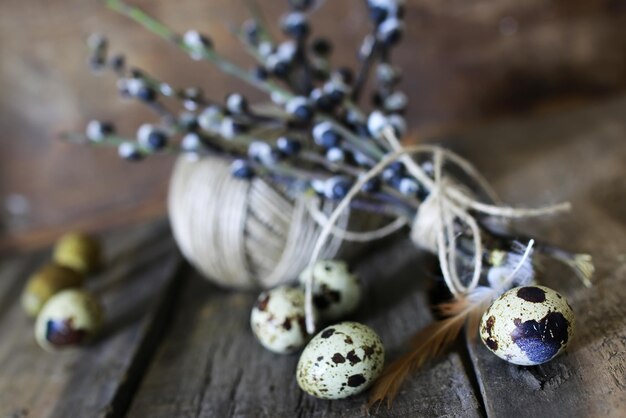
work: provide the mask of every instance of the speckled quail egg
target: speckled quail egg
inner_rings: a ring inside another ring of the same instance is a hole
[[[304,293],[301,289],[287,286],[280,286],[273,289],[262,292],[259,296],[251,312],[251,325],[253,332],[261,344],[270,351],[281,354],[288,354],[296,351],[303,347],[308,340],[305,324]]]
[[[312,273],[314,278],[313,297],[314,304],[318,311],[322,320],[329,321],[336,320],[346,316],[354,311],[358,305],[361,299],[362,291],[361,283],[355,275],[349,272],[347,264],[343,261],[326,260],[318,262],[304,270],[299,277],[301,285],[305,285],[308,275]]]
[[[35,328],[35,337],[41,347],[50,351],[84,344],[94,337],[100,329],[103,321],[103,309],[97,298],[84,290],[76,289],[69,289],[58,293],[48,300],[37,317]]]
[[[499,357],[511,363],[521,365],[536,365],[544,363],[552,359],[563,351],[573,336],[575,321],[573,312],[565,298],[555,291],[547,287],[534,285],[514,288],[508,291],[498,298],[483,315],[480,328],[481,339],[488,348]]]
[[[89,274],[97,271],[101,264],[101,246],[97,239],[93,237],[83,233],[74,232],[63,235],[56,244],[53,254],[53,259],[56,263],[67,266],[83,274]]]
[[[84,277],[79,273],[68,267],[63,266],[53,263],[45,265],[31,276],[26,285],[22,294],[21,300],[23,308],[28,315],[33,317],[37,315],[47,300],[55,294],[64,289],[75,287],[80,287],[84,281]]]
[[[370,328],[362,324],[354,322],[343,322],[325,328],[313,338],[305,348],[302,353],[297,366],[297,381],[301,389],[312,396],[324,399],[340,399],[360,393],[367,389],[378,377],[382,371],[384,363],[384,349],[381,341],[377,334]]]

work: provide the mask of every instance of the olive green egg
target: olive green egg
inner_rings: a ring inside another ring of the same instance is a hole
[[[30,276],[21,296],[21,301],[24,311],[30,316],[35,317],[40,311],[46,302],[55,294],[64,289],[83,286],[84,280],[84,276],[71,268],[54,263],[48,263]]]
[[[58,293],[48,300],[37,317],[35,328],[35,336],[39,345],[47,351],[53,351],[83,345],[93,339],[101,328],[103,320],[103,309],[99,300],[93,294],[81,289],[69,289]]]
[[[53,256],[53,260],[58,263],[72,268],[86,275],[96,272],[101,266],[102,262],[102,250],[99,241],[95,238],[87,234],[76,232],[72,232],[64,235],[59,239],[54,249]]]

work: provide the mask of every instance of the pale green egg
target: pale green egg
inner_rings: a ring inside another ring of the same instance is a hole
[[[35,325],[35,337],[40,346],[49,351],[82,345],[90,341],[100,331],[103,320],[103,309],[98,299],[86,291],[78,289],[70,289],[59,292],[48,300],[38,315]]]

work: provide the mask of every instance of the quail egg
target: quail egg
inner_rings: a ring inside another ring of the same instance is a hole
[[[377,334],[370,328],[362,324],[354,322],[343,322],[325,328],[313,338],[305,348],[302,353],[297,366],[297,381],[301,389],[312,396],[324,399],[340,399],[360,393],[367,389],[378,377],[382,371],[384,363],[384,349],[381,341]]]
[[[85,344],[94,337],[100,329],[103,321],[103,310],[101,304],[95,296],[83,290],[77,289],[69,289],[58,293],[48,300],[37,317],[35,328],[35,337],[40,346],[48,351]]]
[[[304,270],[299,277],[300,282],[303,287],[309,274],[313,274],[314,279],[313,294],[313,300],[322,320],[329,321],[340,319],[353,312],[357,307],[361,299],[362,289],[360,282],[356,276],[349,272],[347,264],[342,261],[325,260],[318,262]]]
[[[34,317],[38,314],[47,300],[55,294],[64,289],[75,287],[80,287],[83,283],[84,279],[82,275],[70,268],[53,263],[45,265],[30,277],[26,285],[22,294],[21,300],[23,308],[28,315]]]
[[[521,365],[538,365],[551,360],[563,351],[573,336],[575,321],[572,309],[564,297],[550,288],[535,285],[514,288],[508,291],[498,298],[484,314],[481,321],[480,332],[481,338],[487,348],[499,357],[511,363]]]
[[[83,274],[89,274],[94,272],[101,266],[101,250],[100,243],[94,238],[86,234],[80,233],[67,233],[61,237],[54,248],[53,259],[56,263],[67,266]]]
[[[305,345],[308,339],[305,323],[304,292],[300,289],[287,286],[280,286],[261,293],[258,298],[251,312],[251,327],[259,342],[270,351],[281,354],[287,354],[297,351]]]

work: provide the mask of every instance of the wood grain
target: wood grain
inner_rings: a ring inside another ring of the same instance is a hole
[[[519,223],[520,230],[595,255],[598,267],[597,286],[590,290],[584,289],[567,269],[548,264],[542,282],[563,292],[571,301],[578,316],[578,336],[567,353],[549,364],[537,367],[516,367],[499,360],[480,345],[469,343],[471,366],[463,367],[461,350],[415,376],[400,395],[389,416],[424,416],[481,414],[480,401],[488,416],[501,417],[516,416],[619,416],[626,406],[624,345],[626,328],[623,299],[626,276],[624,229],[626,148],[622,145],[626,130],[626,99],[620,99],[606,104],[553,116],[503,122],[448,144],[475,162],[509,203],[535,205],[570,199],[575,207],[574,213],[549,220]],[[168,334],[132,405],[131,416],[254,416],[358,416],[360,399],[331,403],[313,400],[297,393],[292,375],[296,359],[280,358],[259,350],[247,329],[248,313],[253,295],[230,295],[196,281],[191,283],[178,302],[186,308],[174,321],[176,325]],[[414,251],[408,242],[399,242],[378,252],[358,265],[372,287],[368,310],[363,310],[356,316],[380,331],[392,357],[397,355],[402,341],[430,319],[422,289],[413,281],[421,264],[413,259]],[[478,402],[470,384],[473,373],[478,377],[482,398]],[[467,145],[482,144],[480,149]]]
[[[249,330],[249,312],[256,295],[220,290],[188,270],[177,270],[178,256],[164,223],[116,232],[107,238],[109,268],[89,284],[92,289],[102,295],[109,315],[103,337],[87,349],[52,355],[39,350],[32,336],[32,324],[22,312],[17,299],[27,274],[48,258],[48,252],[16,255],[1,260],[0,271],[0,417],[126,416],[135,417],[350,417],[363,415],[364,395],[342,401],[319,401],[300,392],[293,376],[298,356],[277,356],[261,348]],[[570,199],[575,209],[571,214],[516,224],[520,231],[573,249],[593,253],[597,264],[596,286],[586,290],[567,269],[546,261],[541,282],[565,294],[577,314],[577,334],[566,353],[544,366],[526,367],[511,366],[492,355],[479,343],[461,340],[449,353],[411,378],[402,390],[391,412],[382,408],[374,415],[393,417],[437,416],[542,417],[621,417],[626,409],[626,252],[626,145],[626,97],[605,103],[551,115],[505,121],[467,134],[464,138],[448,139],[447,144],[474,162],[509,204],[536,206]],[[418,255],[410,241],[397,238],[381,242],[353,264],[366,283],[366,304],[353,317],[379,331],[391,360],[402,352],[407,339],[431,320],[426,291],[432,277],[426,271],[430,261]]]
[[[0,417],[90,417],[119,416],[120,410],[124,410],[129,401],[127,397],[142,374],[141,368],[150,357],[154,341],[162,327],[164,309],[168,306],[167,298],[174,284],[175,272],[180,259],[168,235],[168,229],[161,224],[127,230],[109,237],[105,242],[109,260],[105,272],[90,281],[89,287],[102,298],[106,314],[106,321],[102,334],[98,340],[86,348],[55,353],[46,353],[36,344],[33,334],[33,324],[22,311],[19,301],[19,293],[26,277],[24,269],[2,269],[2,280],[15,283],[6,311],[0,311],[0,332],[2,339],[0,346]],[[28,255],[14,262],[18,264],[24,259],[29,260],[28,270],[36,269],[50,254],[44,253],[34,258]]]
[[[502,361],[490,353],[477,338],[469,343],[470,352],[480,383],[487,414],[492,417],[520,416],[581,417],[622,417],[626,408],[626,305],[622,302],[626,297],[626,170],[626,101],[620,100],[609,105],[568,113],[566,117],[551,118],[518,125],[515,135],[520,141],[501,142],[498,138],[501,134],[510,139],[501,125],[481,134],[482,144],[491,151],[487,158],[468,150],[468,154],[486,167],[501,165],[502,175],[491,175],[488,167],[485,174],[495,180],[494,185],[515,202],[571,201],[574,207],[572,214],[545,222],[523,222],[519,230],[593,255],[597,265],[596,284],[592,289],[586,289],[568,269],[547,262],[539,280],[562,293],[568,298],[576,314],[576,336],[565,354],[544,365],[532,367],[515,366]]]
[[[280,356],[263,349],[255,340],[249,328],[249,314],[256,295],[226,292],[201,281],[198,277],[192,277],[182,293],[171,328],[160,346],[154,361],[134,400],[129,416],[134,417],[314,417],[328,416],[354,417],[363,415],[364,395],[340,401],[324,401],[315,399],[299,390],[295,378],[295,368],[299,356]],[[356,269],[366,283],[368,304],[353,316],[355,320],[368,324],[380,334],[390,359],[396,357],[409,336],[431,320],[423,287],[426,274],[413,246],[406,240],[379,248],[356,264]],[[450,354],[409,381],[402,391],[402,395],[390,413],[383,407],[375,416],[455,416],[480,417],[480,407],[458,351]]]

